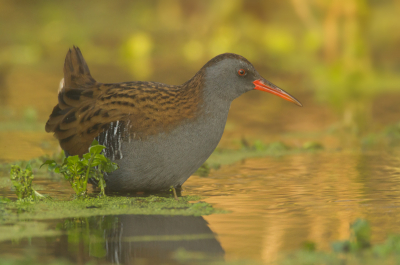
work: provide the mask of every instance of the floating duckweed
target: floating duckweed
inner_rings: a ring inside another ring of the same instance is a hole
[[[155,196],[143,197],[114,197],[109,196],[101,198],[91,197],[81,200],[75,200],[67,201],[51,200],[40,201],[33,204],[32,203],[10,202],[6,203],[7,208],[21,213],[7,215],[5,222],[12,222],[27,219],[33,220],[56,219],[75,217],[84,217],[100,215],[135,214],[148,215],[186,215],[195,216],[208,215],[214,213],[226,213],[222,210],[214,209],[211,205],[205,202],[198,202],[201,197],[193,196],[188,196],[180,197],[178,201],[173,198],[168,198]]]

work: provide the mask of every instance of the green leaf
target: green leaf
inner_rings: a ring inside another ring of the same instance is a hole
[[[107,163],[107,162],[111,161],[103,155],[101,154],[97,154],[96,156],[95,154],[95,159],[102,161]]]
[[[63,165],[62,163],[63,166],[67,164],[68,162],[68,157],[65,157],[63,161]]]
[[[55,163],[55,164],[57,163],[53,160],[46,160],[40,167],[40,168],[45,165],[51,165]]]
[[[44,162],[40,167],[40,168],[45,165],[48,165],[48,169],[52,171],[53,170],[54,170],[58,167],[60,166],[53,160],[48,160]]]
[[[69,156],[67,159],[68,164],[74,164],[79,162],[80,160],[79,156],[77,155],[73,156]]]
[[[102,168],[104,164],[108,163],[109,160],[101,154],[96,154],[98,155],[95,155],[92,162],[91,167],[95,167],[96,166],[101,165]]]
[[[367,221],[362,219],[357,219],[351,226],[352,229],[357,242],[360,248],[365,248],[370,246],[371,230],[369,225]]]
[[[87,160],[90,160],[92,155],[93,154],[87,153],[83,155],[83,158]]]
[[[28,162],[26,166],[26,170],[32,172],[32,168],[30,162]]]
[[[0,203],[7,203],[11,202],[11,200],[5,197],[0,196]]]
[[[110,162],[111,163],[107,163],[103,165],[102,170],[108,173],[112,172],[118,169],[119,167],[116,163]]]
[[[91,167],[94,167],[99,165],[102,164],[102,161],[98,159],[93,159],[92,164],[91,162]]]
[[[25,170],[22,170],[19,166],[15,165],[11,166],[10,177],[11,181],[15,189],[16,194],[19,200],[25,200],[32,201],[37,199],[36,193],[32,187],[32,181],[34,177],[32,173],[32,168],[30,163],[28,163]]]
[[[87,193],[86,189],[87,185],[87,180],[90,178],[94,178],[98,180],[103,196],[104,192],[105,182],[103,176],[103,172],[111,172],[117,169],[118,165],[107,158],[100,152],[106,147],[102,145],[98,145],[98,141],[94,140],[90,148],[88,153],[84,154],[82,158],[77,155],[65,158],[62,165],[58,165],[54,160],[48,160],[41,165],[48,165],[48,168],[54,172],[63,174],[64,178],[69,181],[77,196],[78,197],[85,197]],[[26,170],[25,174],[26,180],[30,184],[33,177],[31,171]],[[12,176],[20,174],[21,169],[16,167],[17,168],[12,169]],[[25,187],[19,183],[14,184],[17,185],[21,185],[21,190]]]
[[[350,247],[351,243],[348,241],[336,241],[338,242],[333,242],[331,245],[334,251],[340,253],[346,253],[350,251],[351,245]]]
[[[105,146],[101,145],[94,145],[96,146],[91,146],[89,149],[89,153],[94,154],[100,154],[102,150],[106,148]]]

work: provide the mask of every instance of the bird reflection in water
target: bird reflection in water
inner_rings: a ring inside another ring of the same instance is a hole
[[[120,215],[118,216],[99,216],[67,220],[63,223],[63,227],[68,230],[68,235],[62,236],[56,247],[56,256],[62,256],[67,257],[75,262],[87,262],[94,259],[98,261],[106,261],[115,264],[134,264],[140,260],[147,260],[152,264],[174,264],[178,262],[181,264],[190,263],[190,255],[183,260],[179,260],[176,254],[184,252],[193,253],[202,253],[201,257],[214,260],[223,258],[224,251],[209,226],[202,216],[173,216],[151,215]]]

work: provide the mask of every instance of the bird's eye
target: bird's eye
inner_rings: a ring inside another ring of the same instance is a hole
[[[238,69],[238,75],[241,76],[245,76],[246,75],[246,71],[244,69],[240,69],[239,71]]]

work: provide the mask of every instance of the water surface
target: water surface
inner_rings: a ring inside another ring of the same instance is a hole
[[[91,260],[102,263],[109,262],[116,264],[132,264],[140,260],[148,264],[158,264],[162,262],[169,264],[191,264],[191,259],[182,259],[182,250],[205,254],[209,260],[252,260],[268,263],[277,259],[280,254],[299,249],[305,241],[314,241],[320,250],[330,250],[330,242],[350,238],[349,224],[358,218],[366,218],[372,225],[372,242],[377,243],[382,242],[391,233],[400,233],[400,199],[400,171],[398,154],[385,152],[337,151],[322,151],[292,155],[247,159],[211,172],[209,177],[192,176],[184,185],[183,195],[200,195],[215,207],[229,210],[231,213],[196,217],[170,216],[137,216],[131,215],[109,216],[98,216],[87,218],[75,218],[63,220],[48,220],[50,227],[58,228],[63,235],[44,238],[38,237],[0,243],[0,253],[7,256],[21,256],[27,249],[32,250],[43,259],[48,260],[57,257],[62,257],[81,264]],[[71,191],[65,182],[46,179],[39,181],[44,193],[51,191],[52,196],[69,198]],[[3,189],[0,194],[10,196],[11,192]]]

